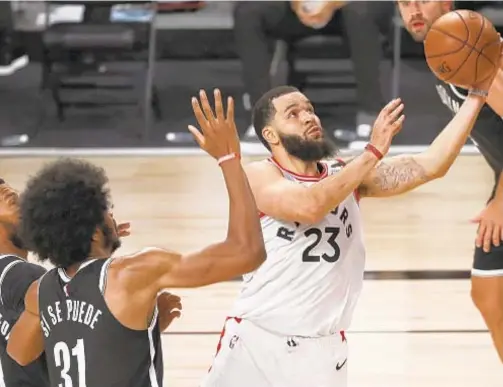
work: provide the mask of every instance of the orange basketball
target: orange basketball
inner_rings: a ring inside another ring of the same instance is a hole
[[[500,36],[490,21],[479,13],[467,10],[457,10],[448,13],[436,20],[431,27],[424,41],[425,54],[428,65],[437,78],[455,85],[470,87],[482,82],[492,75],[499,64],[501,49]]]

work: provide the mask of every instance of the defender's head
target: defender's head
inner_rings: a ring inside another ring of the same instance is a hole
[[[431,26],[438,18],[452,10],[453,5],[453,1],[405,1],[399,0],[398,3],[399,10],[405,27],[416,42],[423,42]]]
[[[92,251],[107,256],[111,255],[120,245],[115,222],[110,212],[110,195],[107,186],[108,180],[103,169],[84,161],[72,159],[62,159],[47,165],[29,180],[20,200],[20,230],[22,238],[30,250],[37,254],[41,261],[48,260],[56,266],[66,268],[89,258]]]
[[[24,249],[24,246],[19,235],[19,195],[17,191],[11,187],[2,179],[0,179],[0,241],[6,241],[19,249]]]
[[[273,152],[281,146],[290,155],[306,162],[318,161],[334,154],[336,150],[335,146],[325,136],[319,120],[309,99],[295,88],[290,86],[282,86],[273,89],[264,94],[256,103],[253,109],[253,123],[257,136],[266,147]]]

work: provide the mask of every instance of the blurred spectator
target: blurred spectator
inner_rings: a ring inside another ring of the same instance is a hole
[[[380,30],[390,27],[394,2],[356,1],[352,2],[334,1],[282,1],[278,2],[250,1],[237,2],[234,12],[234,24],[236,48],[242,62],[243,76],[246,91],[249,95],[252,106],[262,94],[271,88],[269,73],[272,57],[272,48],[276,39],[281,39],[289,43],[316,34],[346,34],[351,52],[357,86],[358,111],[356,123],[356,132],[335,131],[336,137],[348,141],[369,137],[371,125],[384,102],[379,79],[379,68],[381,56]],[[251,126],[247,132],[247,137],[255,134]]]

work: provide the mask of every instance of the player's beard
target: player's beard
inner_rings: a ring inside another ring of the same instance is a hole
[[[297,135],[293,135],[279,134],[280,140],[287,153],[296,158],[306,162],[315,162],[335,155],[338,149],[332,141],[325,137],[318,139],[306,139]]]
[[[105,224],[102,228],[102,232],[104,237],[104,244],[106,249],[110,249],[112,255],[120,246],[121,248],[121,241],[119,237],[118,238],[117,229],[113,232],[112,228]]]

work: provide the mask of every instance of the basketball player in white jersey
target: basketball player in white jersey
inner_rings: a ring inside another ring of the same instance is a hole
[[[437,137],[427,150],[420,154],[397,156],[382,160],[388,151],[393,137],[401,128],[403,120],[403,105],[399,99],[391,101],[380,113],[374,125],[371,139],[364,152],[347,164],[341,161],[320,161],[333,155],[334,148],[324,136],[322,126],[309,100],[295,88],[286,86],[275,88],[261,97],[254,108],[254,124],[258,136],[272,154],[271,158],[248,165],[247,173],[261,217],[261,223],[267,254],[266,261],[255,271],[244,276],[243,287],[224,327],[213,364],[201,386],[210,387],[346,387],[347,361],[347,345],[344,331],[348,328],[362,287],[365,261],[365,252],[358,200],[360,196],[384,197],[403,193],[444,175],[454,161],[466,140],[484,102],[488,85],[479,85],[467,98],[458,113]]]

